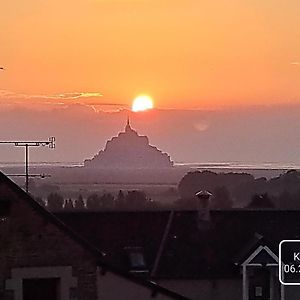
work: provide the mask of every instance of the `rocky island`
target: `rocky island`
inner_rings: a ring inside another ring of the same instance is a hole
[[[107,142],[104,150],[100,150],[92,159],[88,159],[84,161],[84,166],[88,167],[106,169],[164,169],[173,167],[173,162],[168,154],[163,152],[154,146],[150,145],[148,137],[139,135],[131,126],[128,117],[124,132],[120,132],[118,135]]]

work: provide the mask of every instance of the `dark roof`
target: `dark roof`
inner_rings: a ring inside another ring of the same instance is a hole
[[[21,198],[25,201],[35,210],[39,213],[50,222],[56,226],[75,241],[83,246],[87,250],[89,251],[99,259],[98,262],[101,267],[120,276],[124,277],[136,283],[144,286],[152,290],[153,295],[160,293],[178,300],[190,300],[188,298],[170,290],[159,285],[154,282],[140,278],[138,278],[127,272],[119,268],[110,264],[104,260],[105,254],[96,247],[96,244],[92,243],[87,239],[80,235],[53,214],[47,210],[37,202],[27,193],[0,171],[0,184],[6,184],[10,188]]]
[[[56,216],[98,248],[106,253],[105,259],[115,266],[127,269],[127,262],[124,249],[126,247],[141,247],[144,251],[146,262],[150,265],[154,262],[166,225],[170,212],[167,211],[158,213],[156,212],[140,211],[142,212],[91,212],[87,213],[85,212],[79,213],[75,212],[65,213],[56,213]]]
[[[197,211],[175,211],[167,231],[167,227],[171,212],[165,211],[123,212],[85,212],[79,213],[73,212],[56,214],[60,219],[89,240],[93,244],[107,253],[107,258],[110,263],[124,270],[128,269],[125,258],[124,247],[140,247],[144,249],[145,258],[151,272],[160,251],[159,262],[153,277],[174,278],[229,278],[241,276],[238,264],[242,263],[259,245],[266,245],[277,255],[280,241],[286,239],[299,239],[300,233],[300,211],[258,210],[236,210],[215,210],[210,212],[210,219],[209,226],[205,223],[199,221],[199,215]],[[166,231],[168,236],[163,238]]]

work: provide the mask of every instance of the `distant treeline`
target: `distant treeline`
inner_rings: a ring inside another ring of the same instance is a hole
[[[96,193],[91,194],[84,200],[81,194],[77,199],[73,199],[69,198],[65,199],[61,194],[56,192],[49,194],[46,201],[38,197],[36,199],[41,205],[46,207],[48,210],[53,211],[67,210],[70,211],[74,210],[81,211],[90,210],[88,211],[107,210],[122,210],[155,209],[159,207],[159,204],[146,196],[146,194],[142,191],[132,191],[124,192],[120,190],[116,198],[110,193],[105,193],[101,195]]]
[[[46,199],[36,198],[39,203],[52,211],[66,210],[71,211],[75,210],[80,211],[115,210],[157,210],[172,209],[176,210],[185,209],[198,209],[197,203],[198,199],[195,195],[199,190],[206,190],[211,192],[212,196],[210,200],[210,209],[217,209],[240,208],[263,208],[286,209],[300,209],[300,171],[291,170],[279,176],[268,180],[264,177],[255,179],[252,175],[245,173],[215,173],[210,171],[194,172],[187,173],[180,181],[178,187],[179,196],[177,200],[172,203],[166,204],[152,199],[147,196],[145,192],[137,190],[129,191],[124,191],[120,190],[118,194],[104,193],[103,194],[93,193],[89,195],[84,199],[81,193],[76,199],[64,198],[60,192],[51,192]]]
[[[201,190],[207,190],[212,193],[211,204],[211,208],[218,209],[236,207],[243,208],[247,207],[252,208],[267,208],[290,209],[300,209],[300,172],[295,170],[291,170],[279,176],[268,180],[264,177],[255,179],[252,175],[245,173],[216,173],[209,171],[197,172],[190,172],[183,177],[178,186],[180,198],[177,203],[183,208],[195,206],[195,193]]]

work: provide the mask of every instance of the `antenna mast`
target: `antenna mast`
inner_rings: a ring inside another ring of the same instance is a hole
[[[25,189],[27,193],[29,189],[29,147],[33,147],[48,146],[50,149],[54,149],[55,147],[55,137],[50,137],[48,141],[0,141],[0,144],[12,144],[16,147],[25,147]]]

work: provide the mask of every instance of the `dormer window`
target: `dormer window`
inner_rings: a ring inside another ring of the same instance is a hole
[[[129,253],[129,256],[131,267],[135,269],[136,268],[143,268],[145,267],[145,263],[144,256],[141,252],[139,252],[134,251]]]
[[[143,248],[139,247],[125,247],[124,249],[127,255],[129,266],[130,273],[131,272],[147,272],[147,268],[145,259],[144,254]]]

